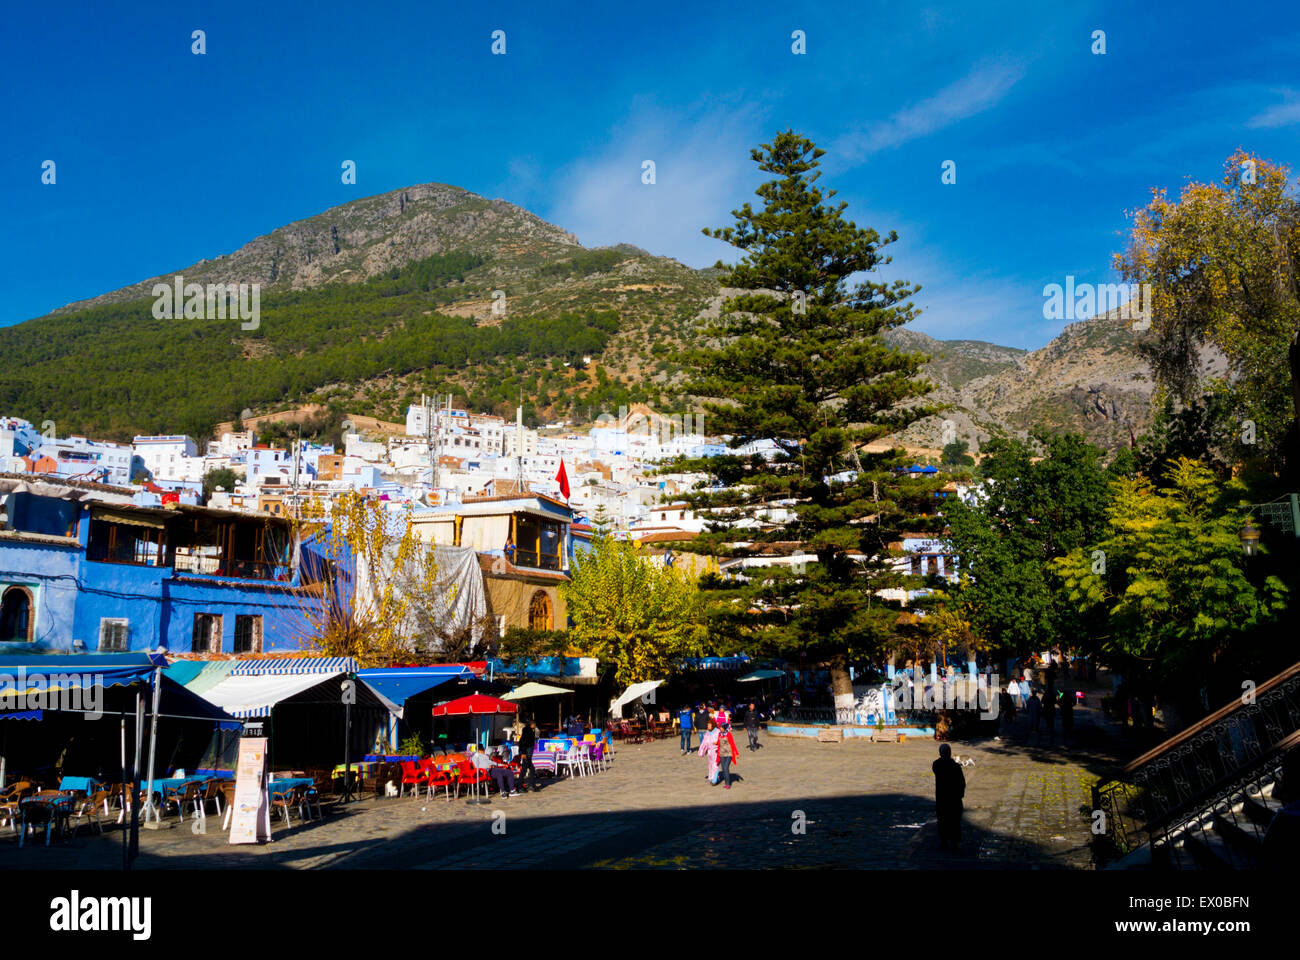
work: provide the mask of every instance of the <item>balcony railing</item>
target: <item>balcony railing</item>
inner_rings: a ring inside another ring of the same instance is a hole
[[[518,549],[516,553],[514,563],[519,566],[558,571],[561,569],[561,555],[522,549]]]
[[[1216,793],[1249,775],[1300,729],[1300,662],[1256,688],[1252,702],[1236,700],[1129,763],[1116,778],[1093,788],[1094,808],[1104,811],[1110,841],[1120,856],[1148,841],[1156,848],[1170,835],[1170,826],[1213,801]]]
[[[173,568],[178,573],[231,578],[276,581],[286,581],[292,579],[292,569],[289,565],[239,560],[229,561],[216,557],[177,554],[173,558]]]

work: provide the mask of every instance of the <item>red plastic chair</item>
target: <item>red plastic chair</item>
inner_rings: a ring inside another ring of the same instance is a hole
[[[412,761],[401,761],[400,766],[402,771],[401,784],[403,794],[406,785],[412,785],[414,789],[414,795],[418,797],[420,786],[427,783],[429,778],[429,769]]]
[[[459,794],[459,786],[464,784],[468,788],[473,787],[476,798],[481,784],[486,792],[490,791],[491,779],[488,770],[481,770],[468,761],[464,761],[459,764],[459,772],[457,790],[457,798]]]
[[[435,769],[431,768],[426,782],[428,798],[432,799],[439,787],[444,787],[447,801],[451,802],[451,786],[458,783],[458,777],[455,772]]]

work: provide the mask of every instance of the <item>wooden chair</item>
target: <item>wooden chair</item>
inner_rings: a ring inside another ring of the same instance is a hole
[[[310,817],[313,802],[315,805],[317,819],[323,819],[323,815],[320,797],[320,791],[322,788],[321,778],[313,777],[313,785],[303,788],[303,802]],[[328,772],[324,772],[324,776],[328,777]]]
[[[183,810],[185,804],[190,804],[193,818],[204,818],[202,806],[203,800],[203,784],[192,781],[182,784],[177,788],[168,792],[164,797],[163,802],[164,809],[159,814],[165,813],[165,807],[169,804],[176,806],[180,822],[184,821]]]
[[[291,825],[290,809],[295,807],[299,809],[301,819],[301,808],[303,787],[295,786],[286,791],[277,791],[271,794],[272,810],[279,809],[283,816],[286,827]]]
[[[101,814],[101,807],[107,810],[107,804],[110,793],[109,788],[102,787],[91,795],[78,801],[70,817],[74,821],[72,836],[74,840],[82,822],[91,822],[102,836],[103,828]]]
[[[224,795],[220,780],[213,778],[200,784],[202,791],[199,801],[198,809],[200,816],[206,818],[206,804],[211,801],[215,806],[215,812],[219,816],[223,813],[222,802]]]
[[[21,801],[36,792],[36,787],[31,781],[22,780],[10,785],[0,792],[0,825],[10,824],[17,833],[21,820]]]

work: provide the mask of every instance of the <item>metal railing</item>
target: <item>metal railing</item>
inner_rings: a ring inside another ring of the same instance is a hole
[[[827,708],[791,707],[777,713],[772,719],[778,722],[807,723],[829,725],[848,725],[856,723],[857,707]]]
[[[1220,831],[1226,830],[1259,848],[1269,821],[1261,816],[1252,816],[1246,806],[1253,801],[1261,811],[1265,809],[1260,802],[1267,788],[1276,785],[1284,757],[1300,745],[1300,731],[1296,731],[1232,774],[1210,787],[1179,810],[1145,825],[1151,840],[1153,861],[1168,866],[1181,866],[1184,854],[1190,855],[1193,865],[1197,859],[1194,852],[1176,843],[1180,839],[1188,839],[1194,843],[1209,821]],[[1253,865],[1246,861],[1229,864],[1236,867]]]
[[[1300,538],[1300,494],[1285,494],[1276,500],[1265,504],[1257,504],[1252,506],[1261,522],[1273,526],[1283,532]]]
[[[1300,664],[1295,665],[1257,688],[1252,703],[1241,697],[1129,763],[1116,778],[1093,788],[1093,809],[1105,812],[1106,834],[1120,856],[1146,842],[1163,842],[1170,824],[1182,817],[1186,819],[1215,801],[1218,791],[1241,788],[1238,782],[1300,729]]]

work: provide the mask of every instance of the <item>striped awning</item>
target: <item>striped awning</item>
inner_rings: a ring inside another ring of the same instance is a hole
[[[247,676],[327,674],[354,672],[359,668],[355,659],[350,657],[287,657],[270,659],[233,661],[234,665],[230,673],[230,677]]]
[[[302,693],[336,676],[341,675],[342,671],[336,670],[329,673],[317,673],[290,675],[274,674],[231,676],[214,686],[203,694],[204,699],[222,708],[235,717],[241,719],[268,717],[276,704]]]

